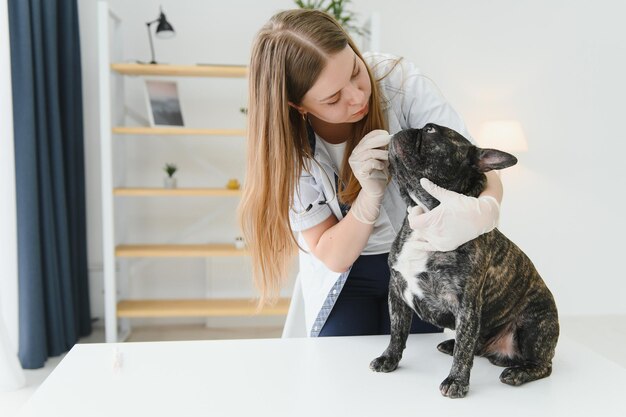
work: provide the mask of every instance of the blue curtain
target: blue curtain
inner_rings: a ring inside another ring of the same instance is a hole
[[[19,357],[24,369],[41,368],[49,356],[56,356],[69,350],[81,336],[90,335],[91,329],[88,282],[86,228],[80,48],[76,0],[8,0],[10,34],[17,200],[19,305]]]

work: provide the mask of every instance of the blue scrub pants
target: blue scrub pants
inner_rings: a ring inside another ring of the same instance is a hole
[[[329,316],[318,337],[331,336],[373,335],[390,334],[390,320],[388,302],[388,291],[390,276],[388,261],[388,253],[376,255],[361,255],[354,263],[344,286]],[[429,333],[442,332],[442,329],[421,320],[414,312],[413,315],[411,333]]]

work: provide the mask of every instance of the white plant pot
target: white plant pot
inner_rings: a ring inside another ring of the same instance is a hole
[[[176,188],[177,186],[177,179],[173,177],[168,177],[164,178],[164,187],[167,188]]]

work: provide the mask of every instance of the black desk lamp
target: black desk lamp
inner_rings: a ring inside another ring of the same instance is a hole
[[[158,18],[152,21],[146,23],[149,36],[152,60],[151,59],[150,64],[156,64],[153,43],[152,38],[151,27],[154,23],[158,23],[156,30],[156,36],[161,39],[167,39],[171,38],[175,36],[175,32],[171,24],[167,21],[165,15],[160,7],[160,14]]]

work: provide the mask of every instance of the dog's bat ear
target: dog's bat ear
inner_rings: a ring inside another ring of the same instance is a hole
[[[504,169],[514,165],[518,162],[516,157],[505,152],[494,149],[486,149],[476,148],[472,158],[472,166],[482,173],[494,170]]]

